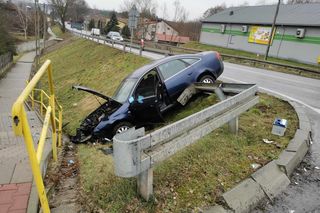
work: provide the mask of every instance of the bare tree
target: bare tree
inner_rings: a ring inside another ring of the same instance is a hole
[[[208,9],[204,12],[203,17],[204,19],[213,15],[222,11],[226,9],[226,6],[224,2],[223,4],[215,6],[216,7],[212,7]]]
[[[173,21],[178,22],[185,22],[188,16],[188,12],[186,10],[182,5],[179,0],[175,0],[173,3],[174,9],[174,16]]]
[[[140,13],[140,17],[143,18],[149,18],[153,19],[156,18],[156,12],[157,4],[155,0],[123,0],[123,4],[120,6],[120,10],[123,11],[128,11],[135,5]]]
[[[157,4],[155,0],[123,0],[123,4],[122,4],[120,9],[123,11],[128,11],[135,5],[140,13],[140,19],[138,25],[138,32],[141,32],[141,36],[144,38],[148,28],[148,23],[146,23],[146,19],[156,20],[157,19],[156,12]]]
[[[23,8],[22,10],[23,6],[21,3],[19,6],[15,5],[15,7],[17,14],[19,22],[19,27],[23,30],[24,34],[24,37],[26,41],[27,39],[28,22],[29,21],[30,23],[30,16],[29,18],[27,11],[28,7],[27,5],[24,11]]]
[[[68,9],[72,6],[75,1],[76,0],[50,0],[51,4],[53,5],[56,12],[60,19],[62,27],[61,25],[61,28],[62,32],[65,32],[65,23],[67,15]]]
[[[70,7],[70,8],[67,13],[68,15],[72,20],[73,21],[78,22],[82,22],[84,20],[84,16],[88,13],[89,9],[89,7],[85,0],[75,0],[73,4]]]

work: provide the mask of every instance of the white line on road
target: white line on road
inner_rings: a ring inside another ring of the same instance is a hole
[[[315,112],[320,114],[320,109],[313,107],[299,100],[294,98],[281,93],[267,88],[261,87],[259,85],[259,90],[262,92],[264,92],[272,95],[278,97],[282,98],[287,100],[294,101],[307,107]],[[243,83],[247,84],[247,82],[242,81],[227,77],[222,77],[220,78],[225,79],[234,82]]]

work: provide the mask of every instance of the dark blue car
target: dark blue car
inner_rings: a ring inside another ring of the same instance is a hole
[[[161,120],[162,114],[173,106],[178,103],[177,99],[186,88],[195,82],[212,83],[222,74],[224,66],[219,53],[215,52],[204,52],[196,54],[179,55],[164,58],[153,62],[138,69],[124,79],[120,85],[112,98],[106,96],[94,90],[80,86],[74,86],[75,89],[82,90],[99,96],[107,101],[86,117],[77,130],[77,134],[70,139],[74,142],[79,143],[98,140],[101,141],[108,141],[116,134],[123,132],[133,126],[141,126]]]

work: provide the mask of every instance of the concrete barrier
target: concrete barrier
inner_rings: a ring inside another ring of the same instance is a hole
[[[256,183],[253,179],[249,178],[247,179],[246,179],[229,191],[223,194],[223,196],[222,196],[228,205],[234,212],[239,213],[248,212],[254,208],[262,199],[266,197],[266,196],[263,190],[258,183]]]
[[[290,183],[290,181],[286,175],[282,172],[275,162],[276,161],[272,161],[266,165],[251,175],[251,176],[261,187],[268,197],[270,199],[272,199],[284,190]]]
[[[278,159],[269,163],[251,175],[252,179],[247,179],[227,192],[223,194],[223,197],[229,207],[236,212],[248,212],[252,209],[266,196],[271,200],[285,189],[290,183],[289,177],[300,163],[302,161],[308,150],[312,139],[311,134],[311,127],[310,122],[304,110],[304,106],[292,101],[289,102],[295,110],[299,119],[299,128],[296,132],[294,138],[289,143],[288,147],[284,150],[283,150]],[[212,208],[209,212],[224,212],[219,208]]]

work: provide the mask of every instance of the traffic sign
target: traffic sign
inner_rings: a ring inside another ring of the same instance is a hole
[[[133,6],[130,10],[128,16],[129,14],[129,19],[128,24],[129,28],[137,28],[139,16],[139,12],[134,4]]]

